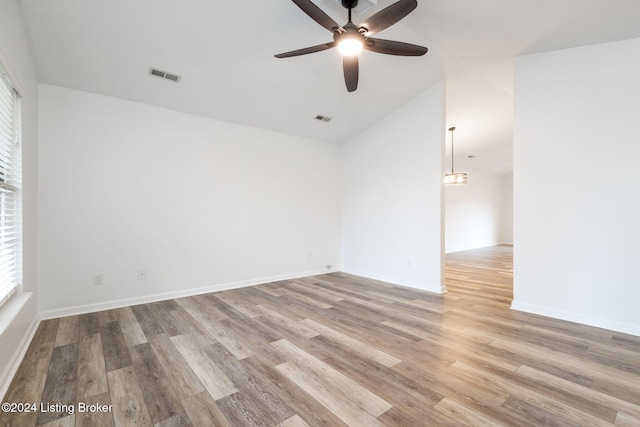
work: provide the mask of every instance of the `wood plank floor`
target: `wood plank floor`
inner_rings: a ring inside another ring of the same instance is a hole
[[[4,401],[37,404],[35,413],[1,413],[0,425],[23,426],[345,426],[460,426],[521,425],[542,426],[640,425],[640,338],[595,328],[521,313],[508,309],[512,296],[512,248],[501,246],[447,255],[446,273],[448,293],[440,296],[340,273],[331,274],[51,320],[42,321]]]

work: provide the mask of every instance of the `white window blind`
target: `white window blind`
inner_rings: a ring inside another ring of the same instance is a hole
[[[17,287],[17,277],[16,273],[18,256],[17,215],[19,198],[17,193],[19,189],[20,175],[19,155],[18,147],[20,136],[18,95],[13,86],[2,64],[0,64],[0,304],[7,300]]]

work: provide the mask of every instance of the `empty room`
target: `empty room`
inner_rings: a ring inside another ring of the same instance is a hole
[[[0,0],[0,426],[533,426],[640,425],[640,280],[639,276],[640,198],[634,183],[640,150],[640,3],[635,0],[484,0],[303,0],[187,1]]]

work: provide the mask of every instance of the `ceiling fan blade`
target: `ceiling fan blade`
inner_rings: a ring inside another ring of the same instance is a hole
[[[352,92],[356,90],[358,85],[358,75],[359,73],[358,58],[357,54],[352,56],[343,56],[343,62],[344,76],[346,85],[348,92]]]
[[[318,23],[323,27],[332,32],[340,32],[341,26],[337,23],[323,11],[317,6],[309,0],[292,0],[296,5],[310,17]]]
[[[428,48],[421,46],[402,42],[373,38],[368,38],[362,48],[377,53],[392,55],[405,56],[420,56],[425,54],[428,50]]]
[[[322,44],[297,50],[296,50],[274,55],[277,58],[285,58],[303,55],[318,52],[332,48],[335,46],[335,42],[330,42]]]
[[[391,26],[399,21],[411,12],[417,7],[417,0],[401,0],[380,11],[370,17],[357,27],[364,27],[368,30],[366,34],[368,35],[372,35]]]

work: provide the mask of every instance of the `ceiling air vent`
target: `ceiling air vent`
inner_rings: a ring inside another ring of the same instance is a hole
[[[353,12],[357,15],[361,15],[368,11],[371,8],[377,6],[378,2],[378,0],[361,0],[361,2],[360,0],[354,9],[353,7]],[[342,6],[343,6],[343,4],[342,0],[334,0],[334,1]]]
[[[159,70],[155,68],[151,67],[149,70],[149,75],[155,76],[168,80],[178,83],[182,77],[178,75]]]
[[[329,122],[333,118],[321,115],[317,115],[316,114],[315,119],[324,122]]]

